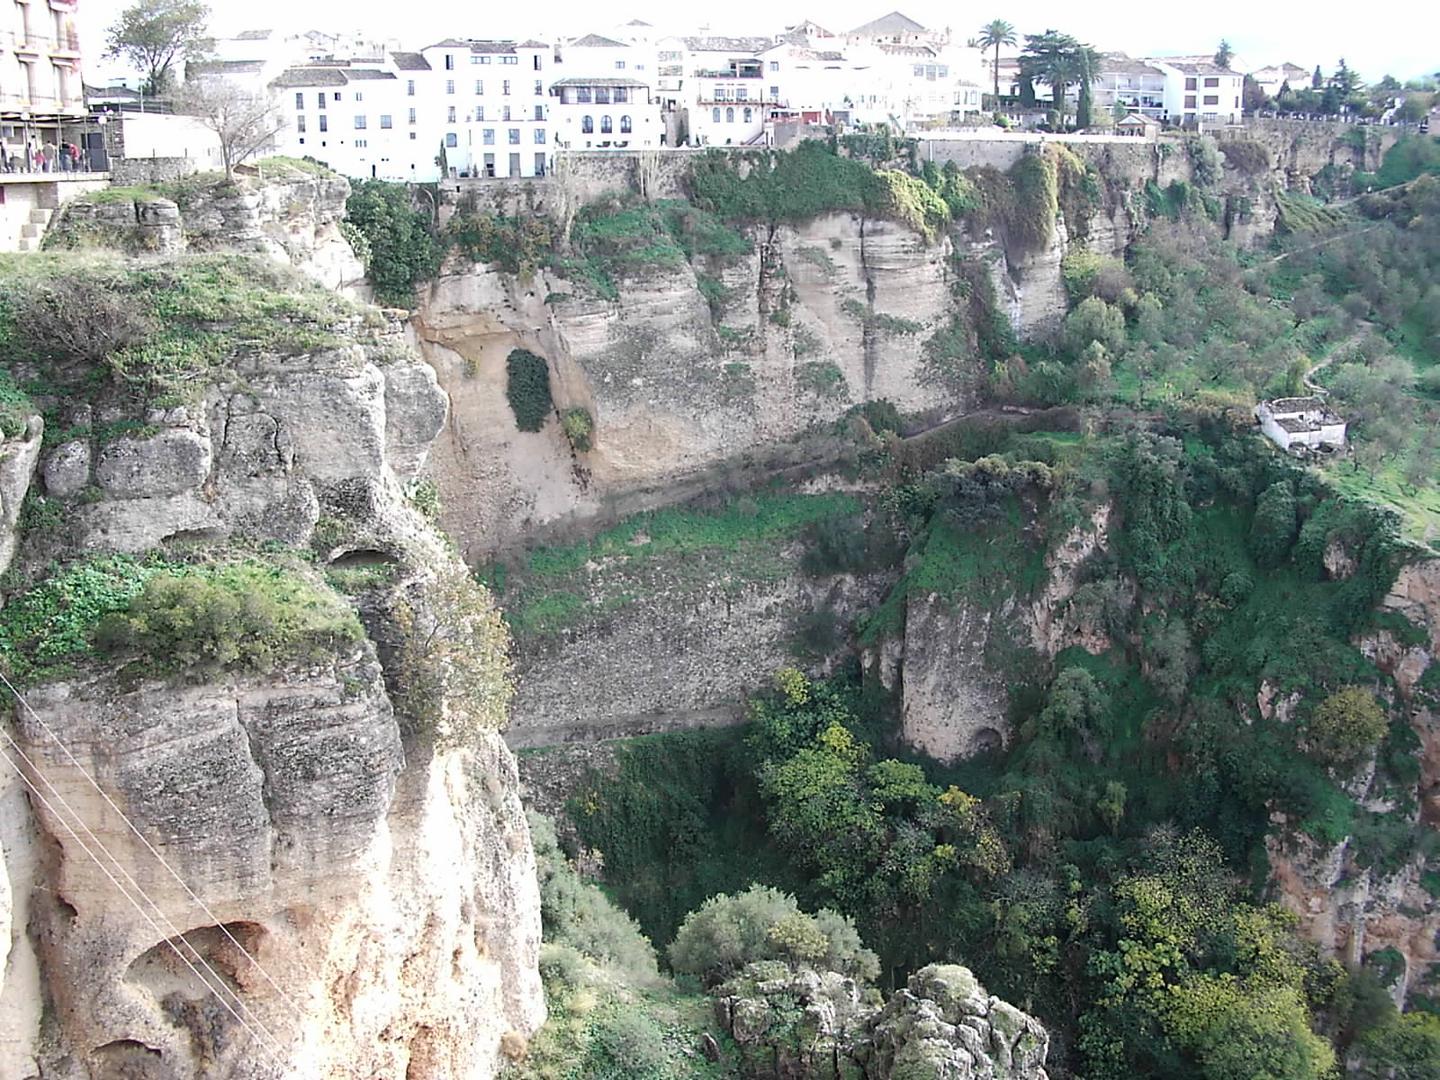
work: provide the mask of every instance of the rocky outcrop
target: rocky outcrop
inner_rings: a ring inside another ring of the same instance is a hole
[[[844,1074],[843,1067],[859,1065],[867,1077],[883,1080],[943,1078],[947,1080],[1044,1080],[1050,1036],[1037,1020],[988,993],[965,966],[938,963],[921,969],[881,1008],[861,992],[854,980],[833,972],[775,962],[754,963],[713,992],[717,1021],[764,1074],[787,1079]]]
[[[340,342],[289,358],[250,350],[229,359],[193,404],[141,409],[102,388],[90,405],[60,409],[70,438],[42,453],[37,422],[31,464],[49,511],[22,535],[13,578],[22,587],[55,561],[183,543],[186,550],[237,547],[265,559],[268,541],[306,549],[339,577],[358,567],[366,584],[354,598],[372,639],[329,659],[262,673],[158,682],[87,661],[75,675],[27,691],[33,709],[12,722],[42,799],[0,781],[0,840],[11,930],[0,980],[0,1076],[295,1079],[346,1076],[415,1080],[467,1080],[497,1072],[502,1044],[514,1054],[545,1018],[538,968],[539,891],[514,761],[495,728],[509,696],[502,630],[460,648],[485,671],[461,672],[451,657],[421,671],[408,665],[446,648],[432,615],[469,575],[405,497],[448,410],[431,371],[372,316],[336,331]],[[465,614],[475,625],[498,627],[487,595],[470,586],[480,607]],[[426,726],[412,699],[424,693],[438,722]]]
[[[469,1077],[493,1074],[500,1032],[529,1033],[544,1019],[538,984],[538,891],[512,760],[494,737],[469,750],[438,754],[416,751],[407,763],[375,656],[368,646],[327,666],[187,687],[149,683],[127,690],[108,676],[48,686],[29,695],[35,711],[19,720],[20,738],[48,804],[37,812],[49,854],[36,920],[39,958],[64,1048],[96,1077],[142,1066],[147,1076],[290,1076]],[[120,901],[112,876],[129,886],[139,906]],[[53,1049],[42,1043],[37,1056],[48,1064]],[[89,858],[101,845],[115,860]]]
[[[166,255],[221,250],[260,254],[292,265],[329,288],[364,294],[365,269],[340,231],[350,187],[348,181],[338,176],[301,175],[283,166],[275,176],[240,178],[235,185],[224,184],[222,178],[206,186],[183,180],[184,190],[173,199],[145,191],[119,199],[120,190],[79,197],[66,203],[47,233],[46,246],[60,248],[102,247],[134,254]]]
[[[0,434],[0,574],[8,568],[14,556],[18,541],[19,518],[24,501],[29,491],[40,455],[44,425],[42,418],[37,415],[29,418],[24,432],[14,438],[6,439]]]
[[[958,1080],[1043,1080],[1050,1036],[1037,1020],[988,993],[969,970],[959,965],[929,965],[911,976],[905,989],[898,990],[870,1025],[867,1065],[880,1077],[943,1077]]]

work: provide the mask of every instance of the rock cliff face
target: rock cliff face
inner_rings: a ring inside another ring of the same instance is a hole
[[[422,349],[453,402],[451,423],[435,447],[430,467],[447,505],[446,527],[472,561],[560,518],[590,516],[607,498],[681,479],[766,446],[797,438],[839,416],[852,404],[886,398],[908,411],[956,411],[968,402],[924,368],[924,342],[949,320],[954,282],[949,241],[930,244],[901,226],[850,215],[828,215],[799,226],[755,233],[753,254],[720,272],[725,298],[712,312],[689,265],[666,277],[625,281],[615,302],[580,297],[578,287],[544,271],[528,284],[477,264],[454,264],[429,291],[414,323]],[[519,432],[505,397],[507,356],[522,347],[548,359],[557,411],[583,406],[595,419],[592,449],[575,454],[557,422],[536,433]]]
[[[1329,848],[1285,829],[1281,827],[1267,841],[1272,883],[1281,902],[1296,913],[1305,932],[1327,952],[1355,965],[1388,949],[1395,979],[1390,988],[1398,1005],[1413,993],[1435,994],[1440,988],[1440,904],[1423,879],[1425,860],[1423,854],[1394,869],[1372,866],[1373,853],[1362,849],[1351,837]],[[1405,714],[1419,741],[1419,774],[1408,811],[1369,789],[1372,781],[1363,774],[1354,783],[1368,808],[1398,816],[1408,814],[1411,825],[1433,829],[1440,825],[1440,706],[1434,688],[1435,657],[1440,656],[1440,560],[1431,558],[1405,565],[1383,606],[1403,616],[1421,633],[1407,645],[1388,629],[1364,636],[1358,643],[1362,651],[1395,680],[1398,699],[1394,705]]]
[[[436,608],[466,571],[405,496],[448,412],[431,370],[370,314],[323,348],[285,358],[255,349],[235,357],[194,403],[144,409],[103,393],[63,424],[88,433],[41,451],[38,421],[0,460],[0,505],[9,524],[29,479],[58,515],[18,536],[15,581],[34,581],[52,561],[172,546],[265,554],[267,544],[302,550],[337,574],[370,574],[353,595],[372,639],[327,661],[197,681],[141,681],[91,660],[75,676],[33,687],[10,723],[43,801],[9,774],[0,789],[0,942],[0,1074],[9,1077],[363,1077],[449,1080],[494,1075],[503,1043],[513,1053],[545,1018],[538,972],[539,892],[514,762],[492,722],[505,709],[504,649],[478,656],[493,669],[482,692],[443,678],[423,683],[447,729],[467,737],[430,736],[394,704],[415,693],[404,611]],[[112,880],[133,880],[153,904],[129,905]]]

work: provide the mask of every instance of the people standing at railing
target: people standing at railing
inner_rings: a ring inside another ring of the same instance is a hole
[[[57,154],[57,149],[55,144],[47,139],[42,148],[43,171],[48,173],[52,171],[55,165]]]

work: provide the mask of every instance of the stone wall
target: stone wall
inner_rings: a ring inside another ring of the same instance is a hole
[[[200,171],[201,165],[195,158],[181,157],[112,158],[109,166],[113,184],[124,186],[162,183],[178,180]]]

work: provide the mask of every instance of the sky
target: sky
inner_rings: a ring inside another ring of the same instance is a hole
[[[1440,71],[1440,5],[1433,0],[1390,0],[1367,10],[1384,13],[1372,19],[1354,0],[1297,0],[1275,4],[1246,0],[1203,0],[1197,3],[1117,4],[1102,0],[1089,5],[1071,0],[1035,0],[977,5],[905,0],[898,9],[926,26],[950,28],[967,38],[991,18],[1006,18],[1024,35],[1054,27],[1106,50],[1120,50],[1135,55],[1212,54],[1221,38],[1228,39],[1238,55],[1255,66],[1287,62],[1332,71],[1341,56],[1369,82],[1388,72],[1404,79]],[[694,31],[695,15],[683,14],[703,6],[648,0],[610,5],[578,0],[531,0],[485,11],[480,5],[369,0],[212,0],[211,31],[226,34],[249,28],[360,30],[384,38],[398,38],[403,47],[420,48],[444,37],[547,37],[605,31],[637,16],[656,25]],[[895,0],[783,0],[729,0],[706,14],[712,32],[766,34],[809,17],[837,34],[888,12]],[[91,83],[115,69],[99,59],[106,28],[132,0],[80,0],[79,19]]]

